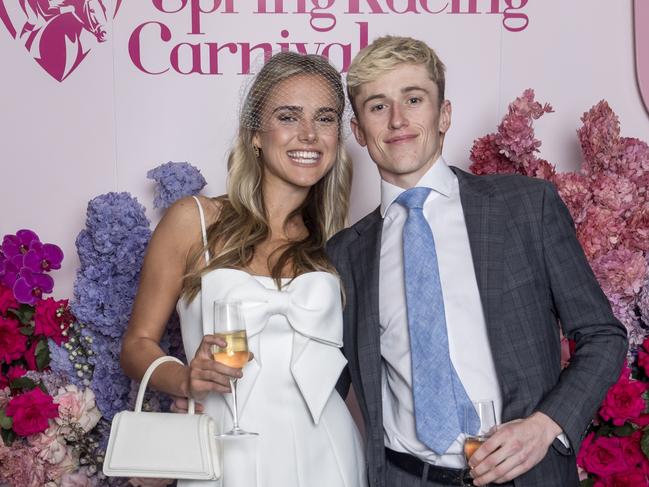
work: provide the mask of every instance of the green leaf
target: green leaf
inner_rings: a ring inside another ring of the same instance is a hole
[[[597,431],[598,432],[596,432],[598,436],[609,436],[613,430],[613,426],[612,428],[609,424],[601,424],[601,425]]]
[[[4,429],[0,429],[0,436],[2,437],[3,441],[7,446],[11,446],[17,435],[11,430]]]
[[[3,429],[9,430],[11,429],[13,424],[13,420],[12,418],[5,415],[5,411],[4,410],[0,410],[0,427]]]
[[[28,325],[20,328],[21,335],[22,334],[26,336],[32,336],[34,331],[34,327],[29,325]]]
[[[14,390],[19,389],[26,391],[32,390],[37,384],[31,379],[26,377],[21,377],[16,379],[15,379],[10,382],[10,389]]]
[[[581,481],[580,486],[581,487],[593,487],[595,481],[596,480],[588,478],[590,479],[585,479]]]
[[[46,339],[42,339],[38,344],[35,350],[35,355],[37,368],[40,372],[49,365],[50,361],[50,354],[48,344]]]
[[[626,437],[631,435],[635,432],[636,428],[632,424],[626,423],[624,425],[617,427],[613,430],[613,434],[618,437]]]
[[[8,311],[16,316],[21,323],[25,325],[29,325],[33,317],[35,311],[33,307],[29,305],[25,304],[21,304],[18,309],[11,309]]]
[[[644,432],[642,436],[640,445],[645,457],[649,458],[649,430]]]

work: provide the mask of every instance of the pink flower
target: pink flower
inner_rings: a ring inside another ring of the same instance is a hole
[[[11,367],[10,367],[7,372],[7,379],[9,383],[14,380],[19,378],[25,375],[27,371],[20,365],[15,365]]]
[[[13,419],[13,431],[20,436],[28,436],[39,433],[46,430],[49,424],[48,420],[58,417],[58,405],[54,404],[52,397],[42,391],[37,387],[32,390],[16,396],[12,398],[7,406],[5,413]]]
[[[649,251],[649,202],[646,202],[644,205],[634,210],[627,222],[623,240],[629,247],[645,252]]]
[[[579,451],[577,461],[580,466],[590,473],[603,477],[625,472],[628,468],[625,462],[621,444],[619,438],[615,437],[596,436],[594,433],[589,433],[586,437]]]
[[[70,323],[64,321],[64,312],[67,308],[68,302],[67,300],[56,301],[52,298],[48,298],[43,300],[38,301],[35,306],[34,322],[35,324],[34,335],[41,335],[52,339],[58,346],[68,339],[62,333],[68,329]]]
[[[590,187],[591,192],[593,196],[593,201],[597,204],[616,212],[623,210],[628,210],[637,205],[639,197],[637,186],[629,179],[623,176],[604,173],[599,173],[594,178]]]
[[[62,477],[61,482],[61,487],[94,487],[96,483],[93,476],[84,468],[77,471],[66,474]]]
[[[74,385],[68,385],[64,388],[61,388],[54,399],[59,405],[59,417],[55,420],[57,424],[62,426],[61,430],[62,434],[67,435],[69,428],[66,426],[70,423],[74,423],[83,429],[84,432],[88,432],[95,427],[101,417],[101,415],[95,404],[95,395],[89,387],[81,391]]]
[[[594,487],[600,485],[603,487],[638,487],[647,485],[647,476],[642,472],[628,472],[630,473],[619,474],[606,478],[603,484],[594,483]]]
[[[38,370],[36,360],[35,351],[38,345],[38,341],[34,340],[28,350],[27,349],[24,355],[24,358],[27,364],[29,370]]]
[[[18,304],[10,288],[0,284],[0,315],[6,315],[9,308],[18,309]]]
[[[649,461],[642,451],[641,446],[641,441],[643,433],[642,431],[635,431],[632,435],[620,438],[622,449],[626,463],[629,469],[639,471],[644,474],[649,473]]]
[[[618,248],[598,257],[590,263],[599,282],[607,296],[617,295],[629,297],[633,297],[639,293],[645,282],[647,271],[647,262],[641,251],[634,251],[624,247],[618,247]]]
[[[616,247],[620,242],[621,234],[623,233],[625,224],[620,211],[615,211],[595,205],[590,205],[586,210],[581,222],[577,229],[577,236],[589,260],[593,259],[607,253]]]
[[[617,160],[623,149],[620,144],[620,131],[619,120],[606,101],[602,100],[582,116],[583,126],[577,131],[585,161],[583,169],[587,174],[595,174],[610,169],[615,170]]]
[[[648,390],[649,384],[642,382],[629,379],[630,373],[629,369],[625,366],[618,382],[610,388],[599,410],[599,415],[606,420],[611,420],[613,424],[620,426],[624,424],[627,420],[632,421],[640,416],[645,411],[645,402],[642,396],[644,392]]]
[[[578,225],[582,222],[586,209],[591,202],[592,196],[589,187],[590,181],[586,176],[576,173],[561,173],[554,176],[553,181],[557,187],[559,193],[562,199],[568,208],[575,223]]]
[[[38,453],[39,458],[50,464],[59,464],[70,454],[63,438],[58,435],[56,427],[49,427],[46,431],[29,437],[28,442]]]
[[[472,163],[469,169],[474,173],[478,175],[488,174],[509,173],[514,173],[515,169],[511,162],[501,154],[496,144],[497,134],[490,134],[486,136],[476,140],[471,150],[470,158]]]
[[[10,447],[0,446],[0,463],[2,467],[0,470],[0,481],[5,482],[10,486],[21,487],[42,487],[46,485],[46,469],[36,453],[31,447],[19,443],[15,443]]]
[[[649,172],[649,145],[645,142],[635,138],[627,138],[625,137],[620,139],[620,163],[616,170],[618,173],[631,178],[641,178]]]
[[[20,332],[21,325],[17,320],[10,318],[6,318],[0,317],[0,362],[3,361],[7,363],[20,358],[26,350],[27,342],[27,337]]]
[[[54,281],[49,275],[42,273],[35,273],[24,266],[19,272],[16,280],[13,286],[13,292],[18,302],[26,304],[34,305],[37,301],[41,299],[43,294],[51,293],[53,289]]]

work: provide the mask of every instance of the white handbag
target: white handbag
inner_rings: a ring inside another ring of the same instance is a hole
[[[215,480],[221,477],[220,453],[216,437],[215,421],[208,414],[194,414],[195,404],[192,398],[189,402],[188,414],[149,412],[142,412],[143,398],[149,378],[157,366],[165,362],[173,361],[183,364],[176,357],[165,356],[157,359],[149,366],[141,382],[134,411],[122,411],[113,418],[103,469],[105,476],[208,480]]]

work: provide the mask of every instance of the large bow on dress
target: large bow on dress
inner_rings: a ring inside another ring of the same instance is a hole
[[[347,361],[339,350],[342,345],[342,309],[339,283],[336,276],[325,272],[311,272],[298,276],[280,290],[267,288],[247,272],[235,269],[218,269],[202,276],[201,299],[204,334],[211,334],[214,315],[213,302],[220,300],[241,302],[246,325],[249,348],[255,352],[254,358],[245,368],[246,380],[240,382],[237,388],[240,412],[244,411],[246,403],[263,363],[259,350],[259,336],[271,316],[278,314],[284,315],[295,332],[290,365],[292,375],[308,407],[313,420],[317,424],[325,406]]]

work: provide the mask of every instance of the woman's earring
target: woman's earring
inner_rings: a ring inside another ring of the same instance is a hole
[[[259,158],[260,156],[260,148],[255,145],[253,145],[253,149],[256,157]]]

